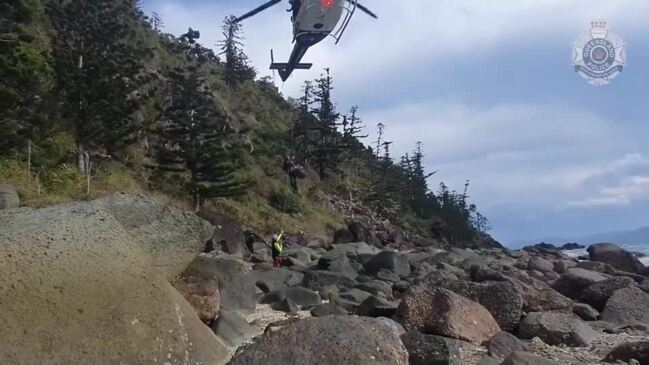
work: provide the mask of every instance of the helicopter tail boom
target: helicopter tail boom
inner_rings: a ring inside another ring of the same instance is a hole
[[[289,68],[289,63],[273,63],[269,66],[271,70],[283,70]],[[313,64],[311,63],[299,63],[291,66],[294,69],[300,69],[307,70],[312,68]]]

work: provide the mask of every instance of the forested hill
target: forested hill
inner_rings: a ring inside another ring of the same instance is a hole
[[[322,78],[304,84],[303,94],[285,100],[269,78],[257,78],[244,53],[242,28],[225,14],[214,14],[225,18],[220,49],[213,50],[200,45],[200,30],[190,29],[179,37],[164,32],[164,20],[154,14],[146,16],[134,0],[7,0],[0,5],[0,183],[9,182],[18,187],[24,205],[39,206],[65,201],[91,198],[119,190],[164,194],[196,206],[207,206],[227,213],[263,233],[278,229],[326,234],[345,224],[345,213],[332,208],[332,201],[347,202],[349,206],[368,207],[381,219],[387,219],[412,233],[460,244],[483,240],[489,223],[468,201],[466,187],[459,193],[441,184],[434,193],[428,185],[430,174],[423,167],[424,150],[416,140],[411,155],[392,156],[389,132],[380,125],[378,136],[364,136],[361,109],[336,110],[334,70],[323,69]],[[285,156],[291,156],[299,166],[299,192],[292,191],[283,168]]]

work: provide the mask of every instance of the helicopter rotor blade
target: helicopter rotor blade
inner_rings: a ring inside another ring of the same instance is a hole
[[[358,9],[359,9],[364,12],[368,15],[376,19],[378,19],[378,16],[366,7],[363,5],[359,3],[356,4],[356,5]]]
[[[236,21],[239,22],[255,15],[279,3],[283,1],[281,0],[271,0],[266,3],[247,13],[237,18]]]

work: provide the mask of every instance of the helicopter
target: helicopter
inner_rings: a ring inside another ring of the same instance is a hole
[[[293,41],[295,45],[288,62],[284,63],[275,63],[272,49],[270,70],[277,70],[282,80],[286,81],[295,69],[309,69],[314,65],[310,63],[300,63],[308,49],[328,37],[334,38],[337,45],[340,40],[356,10],[361,10],[373,18],[378,19],[377,15],[364,6],[358,3],[358,0],[289,0],[291,7],[288,11],[292,12],[291,19],[293,26]],[[237,18],[236,22],[240,22],[282,2],[282,0],[272,0]]]

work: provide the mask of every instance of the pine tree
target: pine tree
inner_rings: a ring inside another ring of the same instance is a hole
[[[336,110],[332,98],[333,84],[333,80],[330,74],[330,70],[326,67],[325,74],[319,79],[315,80],[314,102],[317,106],[312,111],[318,122],[312,127],[315,133],[313,147],[311,154],[315,160],[315,165],[319,175],[321,178],[325,177],[328,171],[337,171],[344,149],[345,149],[338,132],[340,114]]]
[[[206,85],[201,67],[207,60],[203,55],[204,49],[195,42],[200,33],[191,30],[181,37],[186,47],[187,63],[174,69],[168,77],[171,92],[168,102],[161,115],[161,122],[158,130],[159,140],[156,150],[157,169],[165,175],[170,175],[183,185],[198,209],[206,199],[217,197],[230,197],[244,194],[247,184],[240,174],[242,163],[242,149],[236,137],[236,133],[228,121],[228,117],[225,111],[218,107],[212,92]]]
[[[154,30],[159,32],[165,25],[163,20],[159,14],[160,13],[154,12],[153,12],[150,17],[149,19],[150,23]]]
[[[54,0],[49,4],[48,11],[54,31],[53,42],[53,53],[60,94],[66,101],[64,105],[64,115],[74,126],[78,148],[79,166],[83,171],[87,162],[87,151],[94,148],[105,148],[112,154],[135,140],[138,125],[133,118],[134,112],[138,109],[140,100],[139,92],[145,81],[144,64],[150,55],[149,51],[137,37],[137,31],[143,16],[137,7],[137,0],[80,0],[74,1]]]
[[[291,148],[295,154],[296,161],[305,161],[309,152],[309,148],[313,143],[310,132],[315,124],[315,119],[311,111],[311,106],[313,103],[313,86],[311,81],[305,81],[302,90],[302,95],[297,101],[297,114],[291,129]]]
[[[409,177],[409,190],[411,194],[409,203],[411,208],[416,215],[421,218],[428,218],[434,209],[435,201],[431,199],[427,181],[429,177],[435,174],[437,171],[430,173],[426,173],[423,161],[424,156],[421,142],[417,142],[415,149],[412,155],[411,164],[411,174]]]
[[[226,82],[229,86],[233,87],[245,81],[254,79],[256,72],[249,64],[248,58],[242,50],[243,45],[242,26],[237,20],[235,16],[230,16],[225,18],[222,28],[224,39],[218,43],[221,45],[221,54],[225,55],[226,60],[225,67],[225,76]]]
[[[53,125],[54,100],[50,97],[49,93],[53,85],[53,74],[47,55],[46,46],[33,35],[33,26],[42,10],[39,3],[22,0],[9,0],[0,4],[0,155],[25,151],[30,141],[43,139],[50,135]]]

